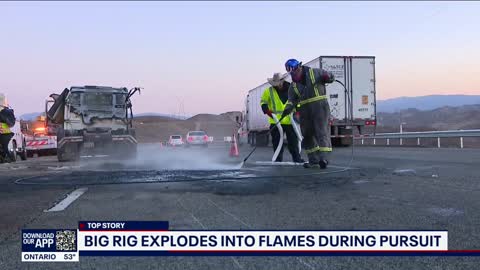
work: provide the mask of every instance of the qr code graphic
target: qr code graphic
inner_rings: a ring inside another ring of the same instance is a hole
[[[61,231],[57,231],[56,234],[56,250],[59,251],[76,251],[77,247],[76,246],[76,231],[70,230],[65,230]]]

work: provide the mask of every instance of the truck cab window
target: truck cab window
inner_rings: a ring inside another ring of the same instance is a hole
[[[72,105],[75,106],[80,106],[81,102],[80,98],[81,94],[81,93],[76,92],[78,93],[73,93],[68,97],[68,101],[67,102]]]

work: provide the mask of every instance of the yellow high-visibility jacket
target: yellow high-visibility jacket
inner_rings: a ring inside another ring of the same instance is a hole
[[[280,98],[278,94],[276,89],[272,86],[265,89],[262,95],[261,100],[260,106],[267,104],[268,108],[276,115],[278,119],[280,119],[287,103],[287,102],[283,103]],[[291,125],[291,118],[288,116],[283,119],[282,118],[281,124],[284,125]],[[275,120],[268,116],[269,120],[270,125],[271,124],[276,124]]]
[[[9,126],[5,123],[0,123],[0,134],[7,134],[12,133]]]

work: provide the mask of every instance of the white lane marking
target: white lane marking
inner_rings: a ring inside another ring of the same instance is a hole
[[[360,169],[356,167],[350,167],[340,166],[332,165],[328,165],[328,167],[336,168],[341,169]]]
[[[189,214],[194,220],[196,222],[203,228],[201,229],[207,230],[207,228],[194,214],[185,207],[181,201],[181,196],[179,196],[178,200],[177,198],[177,202],[188,214],[189,212]]]
[[[47,210],[44,210],[44,212],[56,212],[65,210],[67,207],[82,195],[89,189],[87,188],[81,188],[74,190],[74,191],[67,195],[67,197],[57,204],[51,208]]]
[[[243,269],[245,269],[243,267],[235,257],[230,257],[237,266],[238,268]]]
[[[109,155],[83,155],[79,157],[83,158],[100,158],[109,157]]]
[[[316,269],[314,266],[308,263],[301,258],[300,257],[296,257],[297,260],[301,263],[306,266],[310,269],[314,269],[312,270]]]
[[[217,204],[207,197],[205,197],[209,202],[220,210],[224,213],[230,216],[236,220],[250,229],[255,229],[250,225],[248,224],[232,213],[228,211],[221,207]],[[301,258],[300,257],[296,257],[297,260],[302,264],[306,266],[311,269],[315,269],[315,267],[305,261]],[[241,267],[240,264],[239,266]]]
[[[179,196],[178,200],[177,198],[177,203],[187,212],[188,212],[193,219],[205,230],[207,230],[207,227],[191,212],[182,204],[180,200],[181,200],[181,196]],[[244,269],[244,268],[235,257],[230,257],[235,264],[239,269]]]
[[[243,225],[250,229],[253,229],[252,226],[251,226],[232,213],[228,211],[221,207],[217,204],[207,197],[205,197],[208,201],[210,203],[225,214],[229,215],[231,217],[235,220],[242,224]]]

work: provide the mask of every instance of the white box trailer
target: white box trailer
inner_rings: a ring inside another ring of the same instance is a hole
[[[340,83],[336,82],[327,85],[326,90],[331,112],[331,116],[330,123],[331,127],[332,143],[335,145],[348,145],[352,143],[353,135],[353,127],[357,127],[360,134],[364,126],[376,126],[376,99],[375,76],[375,56],[321,56],[303,64],[315,68],[321,68],[334,73],[335,79],[343,83],[345,88]],[[240,142],[245,141],[252,145],[267,145],[269,138],[267,132],[269,128],[268,120],[261,110],[260,99],[264,89],[270,86],[267,82],[254,88],[248,92],[245,102],[245,108],[242,118],[242,126],[239,131]],[[286,79],[291,82],[290,75]]]

